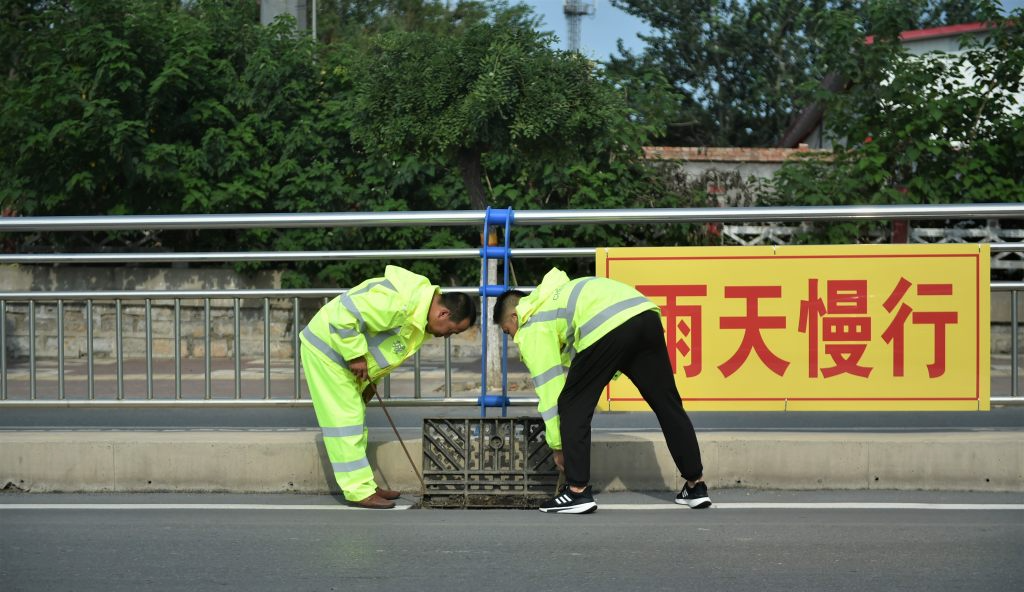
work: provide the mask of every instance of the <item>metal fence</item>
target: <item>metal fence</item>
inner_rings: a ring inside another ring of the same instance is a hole
[[[301,300],[323,302],[341,293],[337,290],[281,290],[76,291],[0,292],[0,407],[27,406],[298,406],[311,404],[302,394],[297,335],[302,325]],[[308,214],[269,214],[0,218],[0,232],[62,232],[116,230],[303,228],[379,226],[483,226],[497,222],[506,225],[506,242],[510,226],[540,225],[724,223],[868,220],[983,220],[1024,218],[1024,204],[976,204],[966,205],[751,208],[643,209],[619,210],[405,212]],[[484,259],[480,286],[449,289],[472,294],[493,294],[497,287],[485,285],[487,257],[530,258],[594,257],[596,248],[528,249],[490,247],[486,249],[451,249],[277,252],[29,254],[0,254],[0,264],[145,264],[160,263],[328,261],[349,260]],[[210,309],[213,301],[232,303],[236,344],[233,355],[234,393],[215,395],[212,388],[213,364],[210,343]],[[240,301],[255,299],[263,303],[262,393],[243,394],[242,354],[237,342],[240,331]],[[205,323],[201,393],[184,393],[181,319],[182,301],[201,301]],[[122,314],[127,302],[144,307],[145,352],[144,393],[126,393]],[[80,308],[86,330],[86,391],[83,398],[68,397],[65,380],[64,330],[68,305]],[[10,397],[7,321],[9,307],[27,305],[28,328],[28,392],[26,397]],[[174,359],[173,392],[157,393],[154,386],[153,305],[162,302],[173,308]],[[97,302],[113,302],[115,321],[112,334],[115,386],[97,397],[93,325],[93,312]],[[36,316],[39,305],[56,306],[56,392],[39,393]],[[271,304],[290,303],[291,374],[287,388],[271,385]],[[422,396],[420,354],[413,359],[412,395],[392,398],[392,405],[478,405],[478,397],[453,397],[451,343],[446,341],[443,358],[444,380],[443,396]],[[992,282],[991,291],[1008,291],[1011,296],[1011,384],[1009,396],[992,396],[993,404],[1018,403],[1020,377],[1017,309],[1024,282]],[[994,253],[1024,252],[1024,243],[991,243]],[[507,405],[534,405],[535,397],[513,397]],[[486,316],[480,327],[486,344]]]

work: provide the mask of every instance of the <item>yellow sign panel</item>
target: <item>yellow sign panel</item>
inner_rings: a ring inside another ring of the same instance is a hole
[[[661,307],[667,345],[676,381],[688,411],[786,410],[989,410],[989,245],[937,245],[887,245],[673,248],[599,248],[596,273],[634,286]],[[648,410],[633,384],[624,377],[609,384],[601,407],[607,410]]]

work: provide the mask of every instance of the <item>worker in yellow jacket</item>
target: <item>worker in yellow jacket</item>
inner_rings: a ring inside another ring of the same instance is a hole
[[[366,455],[368,430],[365,426],[366,405],[372,393],[371,386],[413,355],[429,337],[447,337],[464,331],[474,324],[478,311],[469,296],[459,293],[443,293],[426,278],[397,266],[387,266],[383,277],[369,279],[337,297],[320,309],[300,335],[302,365],[326,448],[337,481],[346,499],[363,507],[384,509],[394,507],[399,492],[378,488]]]
[[[672,457],[686,482],[675,502],[694,508],[705,508],[711,505],[703,475],[699,446],[693,426],[684,410],[672,373],[658,306],[631,286],[606,278],[588,277],[572,280],[563,272],[553,267],[532,294],[509,289],[496,300],[493,322],[514,340],[531,375],[539,398],[538,410],[545,422],[546,443],[554,450],[555,463],[565,472],[567,488],[539,508],[545,512],[583,514],[597,510],[589,483],[592,417],[604,386],[620,372],[629,377],[658,418]]]

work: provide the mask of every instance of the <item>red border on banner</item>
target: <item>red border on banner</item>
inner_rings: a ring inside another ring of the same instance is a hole
[[[760,402],[796,401],[980,401],[980,258],[980,254],[909,254],[905,255],[893,254],[880,255],[796,255],[744,256],[720,256],[638,257],[606,257],[606,278],[610,276],[610,265],[612,261],[667,261],[690,260],[751,260],[774,259],[838,259],[905,258],[974,258],[976,266],[976,300],[975,304],[976,324],[976,393],[973,397],[776,397],[768,398],[746,397],[681,397],[685,401],[737,401]],[[644,402],[643,397],[611,397],[611,383],[605,387],[605,402]]]

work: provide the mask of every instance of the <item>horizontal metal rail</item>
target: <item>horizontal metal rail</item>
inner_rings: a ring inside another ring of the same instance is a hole
[[[191,230],[218,229],[358,227],[387,225],[394,227],[423,226],[482,226],[485,215],[485,211],[427,211],[423,212],[364,212],[288,214],[284,213],[252,214],[151,215],[7,217],[0,219],[0,232],[49,231],[152,230],[170,229]]]
[[[165,408],[247,408],[251,407],[268,408],[289,408],[312,407],[311,399],[210,399],[90,400],[66,400],[0,400],[0,408]],[[449,398],[387,398],[387,407],[452,407],[477,406],[479,402],[477,397],[453,397]],[[536,406],[540,400],[536,397],[516,397],[509,399],[509,406]],[[375,400],[367,403],[367,407],[379,407],[380,403]]]
[[[474,259],[480,256],[480,249],[425,249],[419,250],[334,251],[256,252],[140,253],[38,254],[0,254],[0,264],[75,264],[96,263],[103,264],[128,263],[207,263],[317,261],[413,259]],[[596,256],[597,247],[580,248],[511,248],[510,253],[511,258],[584,258]],[[1011,252],[1024,251],[1024,244],[1004,243],[989,243],[992,252]]]
[[[48,254],[0,254],[0,264],[71,264],[98,263],[102,264],[127,263],[226,263],[260,261],[265,262],[365,260],[406,259],[480,259],[480,249],[424,249],[418,250],[319,251],[265,252],[124,253]],[[514,258],[547,258],[594,257],[597,248],[510,248],[510,256]]]
[[[31,300],[111,300],[143,300],[147,299],[162,300],[181,299],[185,300],[196,299],[225,300],[238,298],[245,299],[269,298],[274,299],[297,298],[332,298],[346,292],[346,289],[283,289],[279,290],[263,289],[217,289],[215,290],[110,290],[84,291],[14,292],[0,292],[0,300],[20,301]],[[442,289],[445,291],[479,295],[480,287],[452,287]]]
[[[514,211],[515,225],[600,224],[650,224],[702,222],[881,220],[1024,218],[1024,204],[989,203],[985,204],[876,205],[846,206],[618,209]],[[46,231],[50,232],[119,230],[293,228],[356,227],[388,225],[394,227],[423,226],[478,226],[484,224],[486,212],[482,210],[461,211],[379,212],[231,214],[197,215],[0,217],[0,232]]]
[[[269,298],[273,299],[296,298],[330,298],[345,293],[346,290],[313,289],[279,290],[255,289],[225,289],[223,290],[169,290],[76,291],[0,292],[0,300],[17,301],[94,300],[140,300],[205,299],[216,300]],[[990,283],[992,291],[1024,291],[1024,282],[1001,281]],[[479,295],[480,287],[445,287],[444,291]],[[531,292],[536,286],[515,286],[518,291]]]
[[[0,409],[11,408],[188,408],[293,408],[312,407],[311,399],[230,399],[106,400],[88,400],[67,399],[63,400],[0,400]],[[387,407],[477,407],[479,403],[478,397],[453,397],[451,398],[390,398],[387,403]],[[990,397],[990,405],[995,406],[1024,406],[1024,397]],[[517,407],[523,406],[535,407],[540,400],[535,397],[509,397],[508,406]],[[372,401],[366,405],[372,407],[380,406],[378,402]]]
[[[1024,291],[1024,282],[996,281],[998,282],[991,282],[990,287],[991,291],[1011,291],[1009,292],[1018,291]]]
[[[969,205],[909,205],[774,207],[598,210],[526,211],[515,211],[515,225],[585,224],[646,224],[700,222],[795,221],[877,220],[972,219],[1011,218],[1024,217],[1024,204],[973,204]]]

